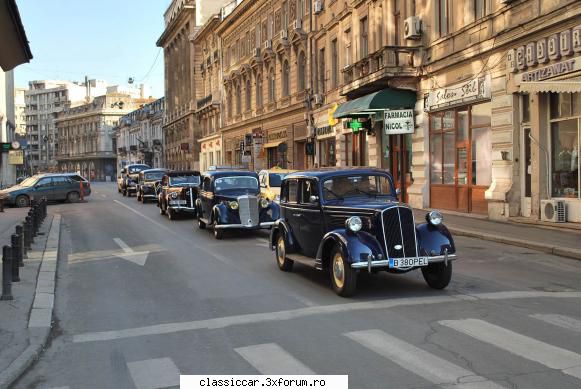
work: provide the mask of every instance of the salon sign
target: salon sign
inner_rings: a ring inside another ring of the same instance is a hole
[[[462,83],[452,85],[448,87],[434,90],[425,95],[424,100],[424,110],[428,112],[472,103],[491,99],[491,75],[484,75],[486,76],[471,79]]]

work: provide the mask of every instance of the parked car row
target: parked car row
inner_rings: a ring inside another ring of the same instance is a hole
[[[442,289],[449,284],[452,274],[452,261],[457,258],[453,237],[445,226],[440,212],[432,211],[426,214],[425,220],[417,224],[412,208],[398,200],[399,194],[395,187],[391,174],[383,170],[368,168],[328,168],[309,171],[295,172],[281,170],[254,172],[235,169],[217,169],[202,173],[194,171],[172,172],[155,170],[143,170],[137,179],[138,197],[144,200],[151,192],[148,188],[155,177],[163,176],[153,185],[161,215],[167,214],[170,219],[181,213],[197,218],[198,229],[211,229],[216,239],[223,239],[225,230],[258,229],[270,229],[269,246],[274,252],[277,265],[281,271],[291,271],[296,262],[329,273],[333,289],[340,296],[350,296],[355,293],[358,273],[365,271],[372,273],[383,271],[399,274],[420,269],[426,282],[431,288]]]
[[[12,205],[18,207],[29,207],[31,200],[35,200],[45,198],[49,201],[67,201],[72,203],[77,202],[83,197],[91,196],[91,187],[89,181],[80,175],[75,173],[46,173],[44,174],[39,174],[26,178],[16,185],[0,191],[0,198],[8,205]]]

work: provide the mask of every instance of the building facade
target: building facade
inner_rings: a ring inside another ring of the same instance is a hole
[[[121,117],[152,101],[152,99],[135,98],[126,94],[113,93],[96,97],[89,103],[72,108],[66,108],[54,118],[59,136],[59,147],[57,157],[59,171],[70,172],[77,172],[92,181],[113,181],[116,175],[117,157],[117,150],[115,133],[114,129]]]
[[[129,164],[139,163],[146,164],[154,168],[163,168],[165,165],[163,149],[163,122],[165,102],[164,97],[144,105],[144,106],[121,117],[115,129],[117,152],[117,171],[119,171],[125,166]]]

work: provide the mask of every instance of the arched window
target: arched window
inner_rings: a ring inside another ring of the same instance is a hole
[[[287,60],[285,60],[283,64],[282,82],[283,96],[284,97],[288,96],[290,93],[290,68],[289,64]]]
[[[304,52],[299,53],[298,64],[298,91],[304,91],[306,87],[306,58]]]
[[[233,113],[233,103],[232,94],[233,92],[231,87],[228,92],[227,99],[227,103],[228,117],[231,118]]]
[[[263,90],[262,75],[258,75],[256,79],[256,106],[258,107],[262,107],[263,103]]]
[[[239,84],[236,88],[236,114],[239,115],[241,114],[242,107],[241,106],[241,85]]]
[[[250,111],[251,109],[251,84],[250,79],[249,77],[246,81],[246,85],[245,89],[246,97],[245,105],[246,111]]]
[[[271,102],[276,101],[276,80],[275,75],[274,68],[271,68],[269,72],[269,80],[268,78],[269,86],[269,99]]]

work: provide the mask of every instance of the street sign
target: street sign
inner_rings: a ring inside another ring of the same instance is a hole
[[[23,165],[24,163],[24,152],[21,150],[10,150],[9,152],[8,159],[8,163],[11,165]]]
[[[413,109],[409,109],[405,110],[386,110],[384,114],[384,135],[401,134],[408,134],[414,132],[414,113]]]
[[[7,152],[11,150],[11,144],[9,143],[0,143],[1,148],[1,152]]]

